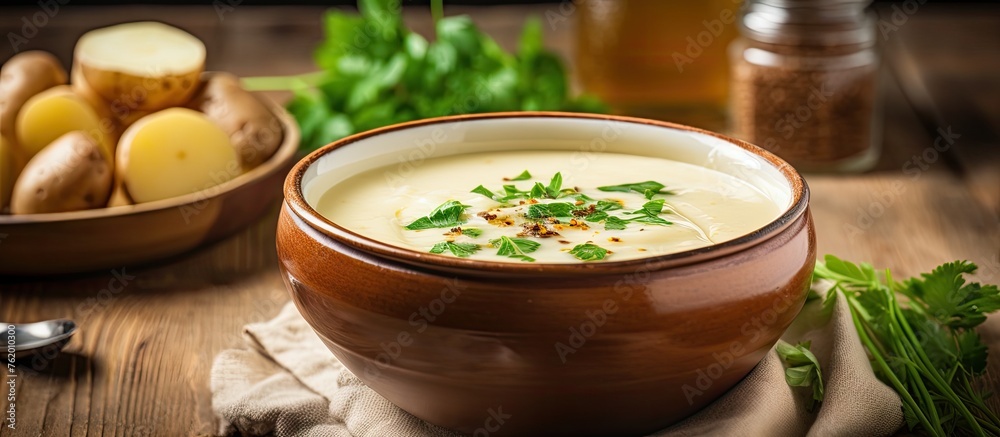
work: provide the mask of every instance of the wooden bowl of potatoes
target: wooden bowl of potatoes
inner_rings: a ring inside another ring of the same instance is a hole
[[[282,182],[294,161],[299,141],[298,127],[283,108],[243,89],[238,78],[228,73],[204,71],[206,52],[203,42],[184,31],[158,22],[135,22],[94,30],[80,37],[75,48],[72,68],[68,72],[53,55],[36,50],[15,55],[2,65],[0,88],[0,275],[33,275],[75,273],[137,265],[168,257],[220,239],[250,224],[280,199]]]

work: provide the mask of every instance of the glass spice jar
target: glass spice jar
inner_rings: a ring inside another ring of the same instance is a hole
[[[881,148],[881,106],[878,92],[879,56],[876,47],[875,18],[865,10],[871,0],[751,0],[740,22],[741,36],[730,45],[732,88],[731,112],[734,135],[776,153],[798,169],[805,171],[864,171],[875,165]]]

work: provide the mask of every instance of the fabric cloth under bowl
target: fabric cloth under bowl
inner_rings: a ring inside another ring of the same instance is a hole
[[[244,339],[248,348],[222,351],[216,358],[211,373],[212,404],[221,421],[221,435],[239,431],[242,435],[310,436],[458,436],[453,432],[424,422],[400,409],[366,386],[330,353],[290,302],[274,320],[244,326]],[[826,392],[821,407],[810,413],[806,408],[810,395],[807,388],[789,388],[784,379],[784,367],[773,349],[748,376],[721,398],[685,421],[652,434],[657,437],[716,435],[784,436],[880,436],[893,434],[903,423],[901,401],[895,392],[875,377],[854,327],[844,299],[837,299],[829,312],[824,310],[819,299],[808,303],[783,338],[791,344],[811,339],[811,349],[821,362]]]

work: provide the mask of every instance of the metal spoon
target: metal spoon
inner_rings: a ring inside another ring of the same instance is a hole
[[[0,327],[4,332],[8,346],[11,345],[11,334],[13,334],[13,343],[15,354],[15,358],[19,359],[31,356],[43,351],[47,354],[54,354],[61,350],[77,330],[77,325],[70,319],[56,319],[41,322],[21,324],[12,324],[0,322]]]

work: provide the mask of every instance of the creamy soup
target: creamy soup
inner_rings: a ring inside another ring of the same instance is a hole
[[[498,262],[566,263],[616,261],[656,256],[704,247],[743,236],[776,219],[782,211],[778,204],[746,181],[710,169],[666,159],[607,153],[584,156],[568,151],[510,151],[460,155],[428,159],[420,163],[405,177],[395,174],[396,166],[370,171],[345,179],[324,193],[316,206],[319,213],[349,230],[398,247],[448,256]]]

